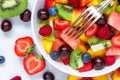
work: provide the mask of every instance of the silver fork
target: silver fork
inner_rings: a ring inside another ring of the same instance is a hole
[[[91,27],[102,15],[104,10],[113,0],[106,0],[104,1],[100,4],[96,6],[92,6],[86,9],[73,23],[65,32],[65,34],[67,34],[69,36],[73,37],[77,39]],[[77,26],[73,29],[73,27],[77,22]],[[82,23],[82,25],[78,30],[78,28]],[[83,28],[86,27],[85,29]]]

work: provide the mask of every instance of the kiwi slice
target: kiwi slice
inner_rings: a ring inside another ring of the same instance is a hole
[[[82,57],[81,52],[79,48],[77,49],[74,51],[73,50],[70,56],[70,65],[72,69],[78,69],[82,67],[83,65],[83,61],[82,63],[81,57],[81,55]]]
[[[94,36],[94,37],[89,38],[87,41],[89,45],[93,45],[98,43],[100,40],[100,39]]]
[[[58,11],[58,15],[62,18],[68,21],[71,21],[72,17],[73,9],[73,7],[67,5],[57,4],[55,5]]]
[[[0,18],[9,18],[19,15],[25,11],[27,7],[28,3],[28,0],[0,0]]]

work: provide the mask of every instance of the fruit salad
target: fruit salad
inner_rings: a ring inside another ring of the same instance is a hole
[[[100,4],[103,0],[45,0],[45,4],[44,8],[38,10],[37,15],[37,16],[39,20],[39,30],[38,32],[40,37],[42,37],[42,43],[45,50],[50,56],[52,60],[59,62],[64,65],[69,65],[72,69],[77,70],[80,72],[84,72],[92,70],[101,70],[105,68],[105,67],[112,66],[119,57],[117,56],[120,56],[120,21],[120,7],[119,9],[120,4],[120,0],[113,0],[106,9],[105,9],[103,14],[99,20],[95,23],[83,34],[77,39],[72,39],[64,33],[71,25],[81,13],[89,7],[91,6]],[[75,23],[73,27],[77,27]]]

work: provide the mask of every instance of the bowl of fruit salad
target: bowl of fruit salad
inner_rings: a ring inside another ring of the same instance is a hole
[[[108,73],[118,68],[120,63],[120,21],[120,11],[119,7],[120,2],[116,0],[113,0],[107,8],[105,9],[103,14],[99,20],[94,24],[83,34],[77,39],[72,39],[64,34],[64,32],[86,8],[91,7],[89,6],[97,5],[103,1],[101,0],[36,0],[35,7],[34,5],[33,11],[32,18],[31,22],[33,35],[35,43],[39,50],[46,60],[59,70],[64,72],[70,74],[78,76],[89,77],[96,76]],[[76,27],[76,24],[74,24],[73,27]]]

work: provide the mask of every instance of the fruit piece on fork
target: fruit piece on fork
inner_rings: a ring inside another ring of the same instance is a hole
[[[96,6],[92,6],[88,8],[81,14],[80,15],[69,28],[66,29],[62,32],[61,37],[64,41],[72,47],[72,49],[76,50],[78,46],[77,42],[78,43],[80,43],[80,41],[79,37],[89,29],[97,20],[101,17],[104,10],[109,4],[112,0],[106,0],[108,1],[103,1],[100,5]],[[74,28],[72,27],[78,22],[77,26]],[[81,26],[81,28],[78,27]],[[72,41],[72,46],[71,44]],[[82,23],[82,27],[81,25]]]

